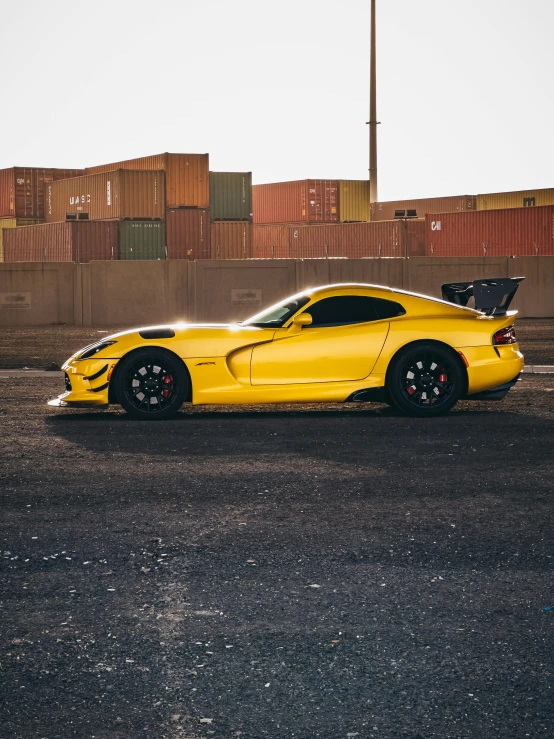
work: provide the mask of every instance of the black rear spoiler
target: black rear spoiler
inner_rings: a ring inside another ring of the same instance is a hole
[[[519,286],[524,277],[515,277],[513,278],[498,278],[477,280],[470,282],[447,283],[442,285],[442,295],[444,300],[462,306],[466,306],[473,295],[475,303],[475,309],[490,315],[501,315],[505,314]]]

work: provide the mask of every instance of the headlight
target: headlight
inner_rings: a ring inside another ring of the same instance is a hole
[[[118,342],[115,341],[103,341],[87,346],[83,351],[77,359],[81,360],[90,358],[94,356],[101,351]]]

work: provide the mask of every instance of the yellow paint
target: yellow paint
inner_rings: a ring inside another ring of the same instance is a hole
[[[233,324],[194,324],[178,323],[172,326],[176,337],[168,339],[142,339],[137,328],[105,338],[116,342],[95,355],[93,359],[79,360],[79,351],[62,366],[71,378],[72,390],[62,396],[64,401],[94,406],[108,403],[108,389],[95,393],[91,391],[106,383],[104,375],[91,382],[85,379],[114,364],[129,352],[138,348],[155,347],[167,349],[183,359],[191,378],[193,404],[218,404],[305,402],[342,402],[358,390],[385,386],[388,367],[395,354],[406,345],[424,339],[439,341],[464,354],[468,362],[468,393],[475,393],[496,387],[513,379],[523,369],[523,358],[517,344],[493,348],[492,334],[514,322],[515,311],[500,317],[488,317],[476,311],[427,297],[379,286],[348,284],[340,284],[305,290],[310,301],[298,311],[309,314],[310,306],[323,298],[340,295],[360,295],[396,301],[404,307],[406,315],[364,323],[325,327],[293,325],[292,318],[281,328],[263,328]]]
[[[477,210],[490,210],[539,206],[554,205],[554,188],[519,191],[500,193],[481,194],[477,196]]]

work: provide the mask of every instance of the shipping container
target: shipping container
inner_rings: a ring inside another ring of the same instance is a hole
[[[253,258],[288,258],[290,243],[290,234],[291,226],[282,224],[274,225],[270,225],[254,224],[252,228],[253,250]]]
[[[404,257],[425,256],[425,220],[411,220],[406,222],[395,221],[368,223],[335,224],[323,225],[253,226],[254,241],[253,256],[257,258],[333,258]]]
[[[72,222],[43,224],[11,229],[4,232],[5,262],[68,262],[87,263],[94,260],[108,260],[117,259],[118,249],[118,223],[113,221],[80,221]]]
[[[396,218],[424,218],[427,213],[458,212],[476,211],[476,195],[463,195],[459,196],[380,202],[373,203],[371,207],[371,221],[392,220]]]
[[[46,187],[46,222],[56,222],[86,218],[90,220],[126,219],[163,219],[165,214],[164,175],[161,171],[116,170],[109,172],[70,179],[49,183]]]
[[[339,200],[340,222],[369,222],[371,219],[371,208],[370,199],[369,180],[339,180]]]
[[[166,208],[172,208],[189,207],[208,208],[210,192],[209,179],[209,159],[208,154],[182,154],[162,153],[164,154],[143,157],[87,168],[85,174],[94,174],[111,171],[115,169],[138,170],[161,170],[165,171],[166,187]]]
[[[166,214],[166,225],[167,259],[207,259],[211,258],[210,245],[210,218],[208,209],[169,209]]]
[[[480,211],[469,213],[450,213],[430,214],[426,215],[426,256],[517,256],[554,255],[554,206],[538,206],[538,207]]]
[[[477,195],[477,210],[489,210],[554,205],[554,187],[549,189],[529,190],[499,193],[481,194]]]
[[[252,217],[252,172],[210,172],[210,215],[212,221],[221,220],[243,220],[250,221]]]
[[[51,182],[84,174],[84,170],[74,169],[32,168],[13,167],[8,169],[0,170],[0,217],[45,218],[45,186]]]
[[[252,258],[252,224],[248,222],[230,222],[219,221],[211,223],[211,253],[212,259],[243,259]]]
[[[119,237],[118,260],[165,260],[166,256],[165,237],[165,221],[139,221],[125,220],[118,223]]]
[[[256,185],[252,189],[252,199],[253,219],[254,223],[269,224],[302,222],[307,223],[334,223],[339,221],[339,180],[302,180],[298,181]]]
[[[32,225],[43,222],[43,219],[23,218],[9,218],[7,219],[0,219],[0,262],[4,262],[3,251],[3,237],[2,233],[4,229],[9,229]]]

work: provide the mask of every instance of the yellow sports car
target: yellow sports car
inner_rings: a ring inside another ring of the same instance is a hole
[[[132,416],[142,419],[166,419],[176,414],[184,402],[195,404],[239,404],[385,401],[410,416],[435,416],[450,410],[460,398],[500,400],[516,382],[524,363],[514,333],[514,311],[507,310],[522,278],[506,278],[442,285],[444,300],[370,284],[338,284],[307,289],[237,324],[177,324],[136,329],[115,334],[77,352],[64,364],[66,392],[48,403],[60,407],[104,407],[118,402]],[[467,307],[472,298],[476,308]]]

